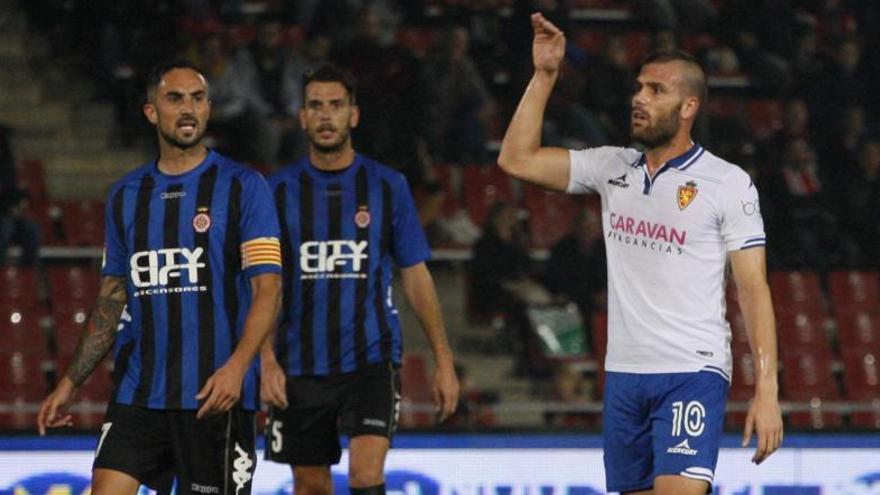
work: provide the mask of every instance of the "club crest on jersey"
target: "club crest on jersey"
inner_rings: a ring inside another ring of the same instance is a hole
[[[211,225],[211,218],[208,212],[208,207],[199,207],[196,214],[193,219],[193,227],[196,232],[200,233],[204,233],[208,231]]]
[[[694,181],[689,181],[684,185],[678,187],[678,195],[677,200],[679,209],[683,210],[689,206],[692,203],[698,192],[697,186]]]
[[[357,212],[354,217],[355,224],[360,228],[365,228],[369,226],[371,220],[371,216],[366,206],[360,206]]]

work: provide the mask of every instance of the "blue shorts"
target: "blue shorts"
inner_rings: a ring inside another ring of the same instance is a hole
[[[719,450],[729,384],[726,379],[714,372],[703,371],[690,373],[638,374],[632,373],[607,372],[603,412],[603,436],[606,483],[608,492],[622,492],[652,489],[655,476],[664,475],[679,475],[712,483]]]

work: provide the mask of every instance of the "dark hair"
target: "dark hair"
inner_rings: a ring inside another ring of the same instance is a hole
[[[707,77],[705,69],[698,59],[688,53],[681,50],[667,51],[655,52],[649,55],[641,65],[640,69],[647,65],[657,63],[682,62],[696,71],[696,78],[694,73],[684,75],[685,83],[691,93],[699,99],[701,108],[705,105],[708,99],[708,92]]]
[[[306,96],[306,88],[309,83],[314,82],[337,82],[343,85],[348,93],[351,103],[354,104],[356,100],[355,85],[355,79],[349,72],[334,64],[330,63],[325,63],[314,69],[307,72],[303,75],[301,87],[303,104],[305,104]]]
[[[177,60],[166,61],[158,64],[152,68],[147,77],[146,84],[146,93],[148,100],[151,92],[155,90],[160,83],[165,74],[176,69],[190,69],[200,74],[202,73],[199,68],[191,61],[187,59],[175,59]]]

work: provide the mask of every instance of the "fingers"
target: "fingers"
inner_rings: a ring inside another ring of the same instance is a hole
[[[750,443],[753,431],[753,426],[754,417],[752,411],[750,407],[745,423],[745,427],[741,446],[746,447]]]
[[[206,383],[202,390],[196,397],[199,401],[207,396],[204,403],[197,413],[197,419],[200,419],[208,415],[225,412],[231,409],[239,401],[239,394],[237,385],[228,385],[224,383],[218,383],[212,375]]]
[[[561,35],[563,34],[559,28],[549,21],[540,13],[533,13],[531,17],[532,26],[535,33],[544,33],[552,36]]]
[[[38,429],[40,436],[45,436],[46,431],[46,427],[51,420],[53,420],[56,413],[54,405],[51,400],[47,399],[42,404],[38,413],[37,422]]]
[[[213,387],[214,383],[214,377],[212,376],[208,378],[205,384],[201,390],[196,396],[196,400],[202,400],[209,395]]]

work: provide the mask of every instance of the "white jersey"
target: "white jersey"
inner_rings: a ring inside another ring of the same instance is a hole
[[[746,171],[715,156],[696,144],[688,151],[663,165],[652,179],[648,174],[644,155],[635,149],[607,147],[570,151],[571,165],[569,193],[598,192],[601,196],[603,224],[608,266],[608,346],[605,367],[608,371],[639,373],[668,373],[706,370],[718,373],[731,380],[730,328],[725,319],[724,283],[727,252],[765,245],[765,238],[756,189]]]

